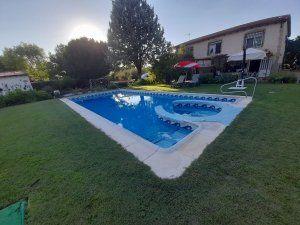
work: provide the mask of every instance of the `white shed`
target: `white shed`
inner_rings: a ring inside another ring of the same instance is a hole
[[[4,72],[0,73],[0,95],[4,95],[10,92],[18,89],[26,91],[28,90],[32,90],[32,86],[29,79],[28,75],[24,72],[20,71],[10,71],[8,72]]]

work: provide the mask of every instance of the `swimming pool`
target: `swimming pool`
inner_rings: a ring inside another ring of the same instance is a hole
[[[136,134],[150,142],[157,145],[162,148],[168,148],[174,145],[188,135],[194,130],[198,128],[198,125],[186,122],[188,119],[183,119],[186,123],[181,123],[180,119],[175,120],[175,117],[179,114],[188,117],[193,117],[192,120],[196,118],[199,119],[205,118],[216,115],[221,112],[225,102],[235,102],[236,98],[222,98],[198,97],[182,95],[166,95],[143,92],[116,91],[109,94],[97,94],[85,97],[73,98],[72,100],[76,103],[91,111]],[[161,107],[166,112],[172,115],[166,119],[162,119],[163,117],[156,111],[157,107]],[[222,102],[218,104],[214,102]]]
[[[149,165],[154,172],[159,176],[163,178],[171,178],[179,176],[190,163],[201,154],[207,144],[213,141],[234,119],[247,105],[252,99],[238,96],[231,96],[207,94],[183,93],[159,92],[140,91],[125,89],[86,94],[68,98],[60,99],[83,117],[94,126],[100,129],[113,139],[119,143],[128,151],[132,153],[141,161]]]
[[[167,110],[172,111],[172,97],[158,96],[153,96],[145,94],[119,93],[114,93],[110,95],[100,96],[91,99],[81,100],[73,100],[78,104],[90,110],[120,126],[159,146],[163,148],[167,148],[172,146],[187,135],[193,131],[188,127],[177,126],[159,119],[155,112],[154,108],[159,105],[163,105]]]

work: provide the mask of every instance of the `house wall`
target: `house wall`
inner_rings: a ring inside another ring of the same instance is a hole
[[[17,89],[24,90],[32,90],[32,87],[28,76],[24,75],[22,76],[16,76],[0,77],[0,95],[4,95],[8,93]]]
[[[278,65],[281,65],[283,62],[284,56],[286,45],[286,40],[288,31],[288,27],[287,23],[283,23],[281,28],[280,33],[281,31],[280,36],[281,34],[280,38],[279,36],[278,51],[276,55],[278,57],[277,62],[278,60]]]
[[[222,40],[221,54],[226,54],[230,55],[242,51],[244,40],[245,34],[260,31],[264,31],[264,37],[263,46],[260,48],[263,50],[268,49],[274,54],[273,58],[274,62],[274,69],[278,68],[278,64],[282,64],[285,48],[285,42],[288,31],[288,27],[287,22],[283,23],[273,24],[267,26],[263,26],[234,33],[207,40],[202,42],[197,43],[190,45],[194,47],[193,54],[196,59],[208,57],[208,44],[211,42]]]

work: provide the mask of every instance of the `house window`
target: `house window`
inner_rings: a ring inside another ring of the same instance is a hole
[[[263,46],[264,32],[262,31],[258,32],[257,32],[246,34],[245,37],[244,43],[246,47],[247,48],[261,48]]]
[[[208,54],[209,56],[212,55],[220,54],[221,52],[221,48],[222,42],[220,41],[216,41],[218,42],[213,42],[208,44]]]

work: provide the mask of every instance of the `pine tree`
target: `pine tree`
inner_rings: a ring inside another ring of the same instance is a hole
[[[113,61],[115,65],[134,65],[137,69],[139,75],[142,73],[142,67],[146,64],[151,63],[161,55],[167,52],[170,47],[170,43],[167,42],[164,37],[164,30],[159,23],[157,15],[154,12],[154,8],[149,5],[145,0],[112,0],[112,8],[110,26],[108,32],[108,45],[111,51]]]

